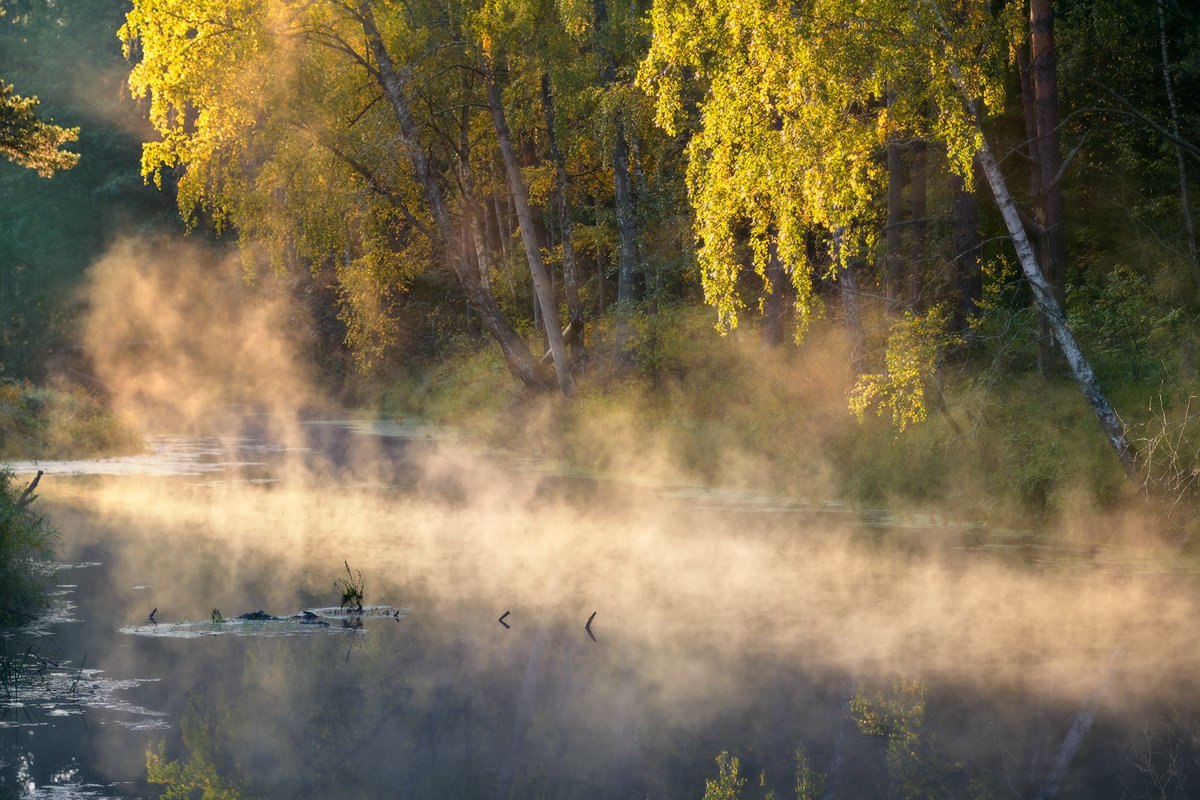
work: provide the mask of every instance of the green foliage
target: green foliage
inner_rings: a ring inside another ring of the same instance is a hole
[[[79,128],[65,128],[43,121],[38,115],[39,100],[35,97],[23,97],[16,94],[12,85],[0,80],[0,156],[21,166],[34,170],[42,177],[49,177],[59,170],[71,169],[78,161],[79,154],[62,149],[66,144],[78,141]]]
[[[795,756],[796,763],[795,792],[796,800],[815,800],[823,794],[826,782],[824,776],[814,770],[806,753],[802,749],[796,751]]]
[[[885,743],[890,786],[895,795],[910,800],[979,796],[979,789],[965,779],[963,763],[949,762],[941,752],[936,736],[927,724],[926,687],[918,681],[898,679],[890,690],[870,696],[861,688],[850,700],[850,713],[860,733],[865,736],[882,739]]]
[[[1105,374],[1114,378],[1124,375],[1136,381],[1162,380],[1164,365],[1157,359],[1169,351],[1184,317],[1182,309],[1165,304],[1157,297],[1149,280],[1126,266],[1119,264],[1103,274],[1087,273],[1083,282],[1070,292],[1068,307],[1071,326]]]
[[[936,377],[936,372],[943,353],[949,347],[963,342],[962,337],[948,330],[949,314],[944,305],[938,304],[923,314],[907,312],[893,324],[886,343],[884,372],[860,375],[850,397],[849,408],[861,423],[867,410],[874,406],[879,415],[890,409],[893,424],[901,433],[910,425],[924,422],[928,415],[926,388]]]
[[[765,282],[769,259],[776,253],[793,284],[798,338],[803,335],[816,310],[814,282],[827,260],[813,258],[810,240],[815,233],[826,239],[834,275],[849,259],[872,249],[882,220],[879,200],[885,176],[878,153],[886,142],[920,137],[943,144],[953,169],[971,183],[971,162],[982,141],[978,125],[965,113],[964,97],[981,98],[989,108],[1000,108],[1015,4],[995,19],[985,7],[972,3],[849,3],[827,0],[800,9],[770,1],[748,2],[659,0],[652,11],[654,38],[638,79],[656,97],[659,123],[672,132],[682,127],[692,77],[701,80],[705,98],[697,102],[699,123],[689,142],[688,186],[695,213],[699,260],[706,301],[717,309],[719,328],[732,330],[746,304],[739,287],[747,268],[738,241],[748,242],[749,268]]]
[[[28,621],[47,608],[54,542],[59,534],[32,507],[33,494],[25,495],[25,489],[7,468],[0,469],[0,626],[8,627]]]
[[[246,796],[235,782],[224,776],[216,761],[217,745],[217,725],[215,720],[204,717],[197,703],[193,702],[185,710],[181,724],[184,746],[190,751],[186,760],[169,760],[166,755],[166,746],[164,740],[146,750],[147,780],[151,783],[163,785],[162,800],[243,800]]]
[[[706,780],[703,800],[740,800],[742,788],[746,785],[747,780],[740,776],[740,764],[738,759],[727,752],[722,752],[715,758],[718,766],[718,775],[716,779]]]
[[[718,769],[717,779],[706,780],[703,800],[744,800],[743,790],[749,781],[740,775],[741,766],[738,759],[727,752],[722,752],[716,758]],[[819,778],[812,772],[802,751],[796,753],[797,763],[796,794],[797,800],[812,800]],[[758,793],[765,800],[774,800],[775,794],[772,790]],[[766,776],[764,772],[759,777],[758,784],[761,790],[766,784]]]

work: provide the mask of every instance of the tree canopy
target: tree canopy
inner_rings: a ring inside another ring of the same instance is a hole
[[[78,128],[64,128],[45,121],[38,114],[39,100],[35,97],[24,97],[17,94],[12,85],[0,80],[0,155],[12,162],[35,171],[42,177],[50,177],[57,171],[73,167],[78,161],[78,154],[62,148],[78,139]]]
[[[921,420],[948,352],[984,346],[984,276],[1013,276],[1003,262],[1019,263],[1024,280],[987,289],[1022,296],[1046,322],[1039,337],[1069,352],[1068,367],[1090,399],[1102,398],[1073,331],[1107,342],[1096,319],[1067,326],[1063,312],[1125,266],[1162,290],[1161,304],[1193,308],[1195,257],[1189,195],[1194,183],[1197,43],[1186,25],[1190,11],[1169,0],[1147,9],[1119,8],[1108,0],[1062,0],[1053,10],[1058,60],[1048,57],[1046,3],[888,0],[582,2],[538,0],[419,0],[413,3],[258,0],[136,0],[119,32],[130,65],[129,86],[153,129],[142,150],[142,177],[173,191],[187,225],[238,239],[248,264],[293,272],[330,289],[348,343],[362,368],[383,368],[415,341],[440,342],[444,332],[488,331],[513,375],[528,386],[570,392],[585,358],[577,330],[599,331],[627,367],[649,340],[629,323],[635,313],[652,315],[660,302],[704,297],[723,332],[748,322],[777,327],[787,318],[798,342],[836,296],[861,379],[853,407],[891,412],[901,426]],[[64,130],[49,126],[42,150],[69,161]],[[1117,217],[1154,233],[1137,241],[1113,236]],[[1063,151],[1042,145],[1049,124]],[[999,203],[978,206],[987,186]],[[1096,414],[1120,426],[1100,402]],[[32,120],[37,106],[19,101]]]

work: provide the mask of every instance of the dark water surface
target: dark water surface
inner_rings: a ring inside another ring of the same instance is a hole
[[[747,797],[761,797],[760,774],[781,799],[796,796],[797,752],[816,778],[818,797],[1195,797],[1200,789],[1200,652],[1198,579],[1170,549],[1124,547],[954,526],[740,493],[644,485],[632,479],[580,477],[468,451],[416,428],[309,422],[283,435],[264,429],[222,439],[156,439],[154,454],[132,459],[44,466],[40,503],[62,532],[61,608],[38,627],[3,640],[9,662],[22,666],[16,696],[0,705],[0,797],[79,798],[157,797],[168,788],[230,792],[224,797],[702,797],[722,750],[741,758]],[[331,613],[346,563],[363,577],[368,612],[360,617]],[[231,619],[261,609],[279,616],[325,608],[329,627]]]

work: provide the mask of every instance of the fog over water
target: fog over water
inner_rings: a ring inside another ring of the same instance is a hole
[[[63,662],[43,694],[4,708],[0,796],[157,796],[163,787],[147,782],[147,749],[215,776],[248,797],[701,797],[724,749],[742,758],[746,773],[792,797],[797,750],[824,779],[824,796],[1143,796],[1167,779],[1166,755],[1197,766],[1198,581],[1130,517],[1079,518],[1076,533],[1051,539],[913,516],[897,518],[808,499],[705,489],[638,473],[636,447],[621,467],[597,478],[491,453],[411,425],[353,423],[297,409],[315,402],[289,355],[295,329],[258,305],[221,311],[230,336],[210,351],[176,338],[197,330],[205,302],[156,318],[165,293],[189,297],[185,249],[172,249],[178,281],[164,282],[144,249],[130,245],[106,261],[92,321],[96,374],[116,392],[117,407],[145,424],[152,452],[98,463],[18,465],[45,469],[40,501],[63,535],[64,572],[68,622],[48,623],[45,656]],[[388,609],[355,622],[332,615],[330,627],[232,621],[259,608],[279,617],[338,604],[334,584],[349,565],[365,582],[364,603]],[[173,343],[129,352],[116,344],[133,339]],[[233,348],[233,342],[259,342],[269,356]]]

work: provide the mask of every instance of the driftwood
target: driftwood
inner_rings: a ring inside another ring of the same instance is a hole
[[[38,470],[35,477],[26,488],[19,498],[16,504],[16,508],[27,508],[36,498],[34,492],[43,474],[43,470]]]

